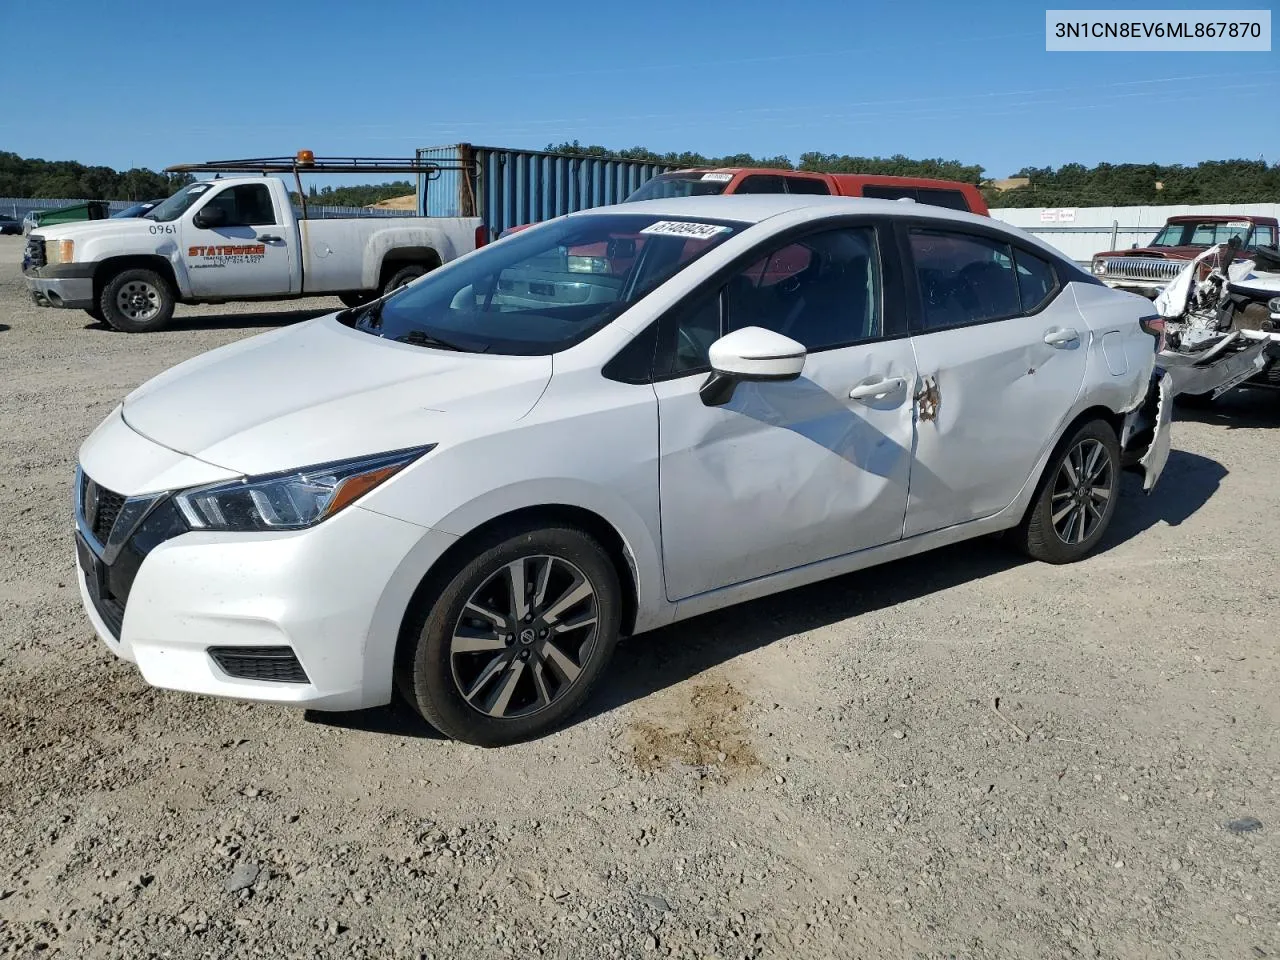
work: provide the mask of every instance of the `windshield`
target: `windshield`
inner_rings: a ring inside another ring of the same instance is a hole
[[[1248,221],[1184,221],[1167,224],[1151,243],[1151,247],[1208,246],[1225,243],[1233,237],[1238,237],[1243,245],[1247,245],[1247,237],[1252,227],[1252,223]]]
[[[176,220],[198,200],[203,193],[210,189],[211,183],[201,182],[187,186],[164,201],[147,214],[145,218],[151,220],[165,222]]]
[[[344,324],[384,338],[436,348],[511,355],[547,355],[563,350],[598,331],[669,278],[747,226],[729,221],[698,221],[644,214],[603,214],[568,217],[516,234],[438,270],[388,298],[342,316]]]
[[[733,173],[704,173],[692,172],[666,174],[660,175],[650,180],[626,198],[626,202],[659,199],[680,198],[694,196],[718,195],[723,193],[733,178]]]
[[[153,205],[149,203],[138,203],[117,212],[111,215],[112,218],[135,218],[140,216],[148,210]]]

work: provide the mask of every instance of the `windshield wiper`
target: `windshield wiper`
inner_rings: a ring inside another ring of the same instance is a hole
[[[431,347],[460,352],[471,352],[460,346],[433,336],[419,330],[414,330],[395,338],[394,341],[419,346]]]

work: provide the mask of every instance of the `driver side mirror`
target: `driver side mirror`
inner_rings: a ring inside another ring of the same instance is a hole
[[[796,380],[802,372],[807,353],[806,348],[796,341],[776,332],[753,326],[734,331],[713,342],[709,349],[709,357],[713,372],[700,389],[700,396],[706,406],[719,406],[729,402],[738,382],[759,382]]]
[[[204,207],[194,215],[192,222],[195,227],[202,229],[208,229],[224,226],[227,220],[226,210],[217,205],[209,204]]]

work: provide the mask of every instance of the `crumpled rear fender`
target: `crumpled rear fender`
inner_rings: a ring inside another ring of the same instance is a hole
[[[1156,366],[1152,374],[1147,394],[1142,403],[1125,415],[1121,435],[1122,460],[1125,466],[1142,472],[1144,476],[1144,490],[1149,493],[1156,484],[1167,462],[1171,446],[1171,428],[1174,392],[1173,379],[1166,370]]]

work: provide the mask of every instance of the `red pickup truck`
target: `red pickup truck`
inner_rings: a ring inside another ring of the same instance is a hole
[[[1092,260],[1092,273],[1109,286],[1153,297],[1185,267],[1186,263],[1216,244],[1224,244],[1233,236],[1241,238],[1241,256],[1248,257],[1257,247],[1275,247],[1277,234],[1277,218],[1234,214],[1208,215],[1172,216],[1148,246],[1095,254]]]
[[[989,216],[989,210],[980,190],[973,184],[937,179],[877,175],[816,173],[777,169],[723,167],[672,171],[652,178],[626,198],[625,202],[695,196],[741,194],[779,194],[831,195],[895,200],[904,199]],[[531,224],[508,227],[501,236],[506,236],[528,228]]]
[[[629,196],[626,202],[673,197],[761,193],[778,194],[834,195],[883,199],[910,199],[923,203],[985,215],[990,213],[978,187],[972,184],[936,179],[854,174],[815,173],[779,169],[735,168],[725,167],[674,171],[654,177]]]

